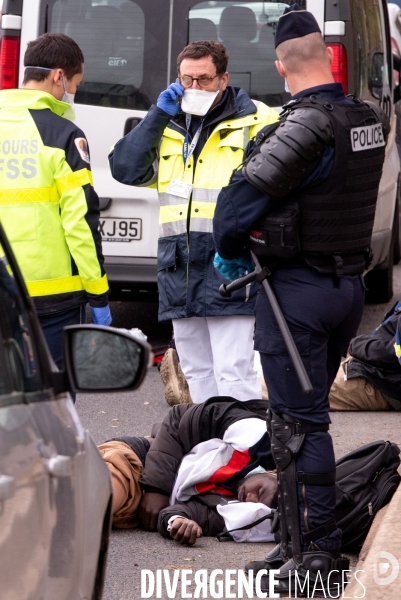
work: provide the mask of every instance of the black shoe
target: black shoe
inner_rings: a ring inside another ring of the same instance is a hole
[[[346,571],[349,570],[349,560],[343,557],[338,552],[338,555],[323,551],[318,550],[316,551],[306,552],[302,553],[302,563],[298,565],[292,557],[280,569],[280,573],[274,574],[274,579],[278,582],[273,589],[269,590],[269,576],[261,576],[261,592],[272,592],[279,593],[281,597],[299,597],[299,596],[316,598],[321,597],[328,598],[326,597],[340,598],[347,582]]]
[[[260,561],[253,561],[245,565],[244,569],[247,574],[249,570],[253,570],[254,577],[256,576],[257,572],[263,569],[269,570],[270,569],[278,569],[288,561],[292,556],[292,550],[291,545],[288,546],[285,554],[280,544],[278,544],[268,553],[264,560]]]

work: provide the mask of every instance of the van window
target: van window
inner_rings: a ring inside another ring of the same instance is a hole
[[[230,85],[244,88],[252,98],[263,101],[271,105],[282,105],[290,95],[284,94],[284,81],[278,73],[275,64],[276,57],[274,39],[277,23],[284,10],[291,3],[275,2],[230,2],[226,1],[214,2],[209,1],[196,4],[189,10],[189,41],[204,39],[212,39],[222,41],[228,50],[229,58],[228,70],[230,75]]]
[[[294,4],[295,0],[285,2],[261,1],[236,2],[232,1],[150,0],[43,0],[41,16],[42,31],[62,32],[75,39],[82,49],[85,59],[85,72],[83,81],[76,95],[76,102],[104,106],[146,110],[156,101],[158,96],[176,77],[176,57],[188,42],[203,39],[221,40],[228,48],[229,60],[230,85],[242,87],[255,99],[277,106],[283,104],[290,96],[284,92],[284,84],[275,67],[274,35],[279,17],[289,5]],[[306,9],[306,0],[298,0],[298,4]]]
[[[145,22],[144,12],[136,2],[123,0],[56,0],[50,7],[48,14],[48,31],[64,33],[74,39],[83,51],[85,62],[85,71],[84,80],[77,93],[76,102],[80,103],[127,108],[149,109],[150,101],[139,92],[143,81]]]
[[[366,99],[379,101],[382,97],[383,89],[383,84],[387,82],[387,72],[384,68],[384,62],[385,50],[380,10],[378,3],[370,0],[354,0],[351,4],[352,19],[353,23],[355,50],[358,78],[358,87],[356,90],[356,96]]]

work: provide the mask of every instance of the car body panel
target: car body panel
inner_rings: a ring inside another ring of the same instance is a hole
[[[0,254],[0,523],[0,596],[12,600],[101,600],[101,587],[94,594],[95,582],[103,580],[105,564],[98,559],[105,555],[111,523],[110,515],[111,483],[109,472],[91,436],[83,428],[69,393],[65,392],[55,396],[52,384],[52,370],[58,371],[51,359],[33,307],[3,231],[0,226],[0,243],[7,253],[7,260]]]
[[[24,403],[0,407],[0,566],[1,596],[8,600],[37,600],[46,598],[48,561],[52,529],[56,520],[56,513],[50,502],[54,493],[50,479],[45,470],[43,460],[38,450],[39,438],[29,409]],[[10,484],[13,488],[6,497],[4,493],[4,477],[14,480]]]

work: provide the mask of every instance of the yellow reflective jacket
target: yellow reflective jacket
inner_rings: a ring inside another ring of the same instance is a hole
[[[215,250],[213,239],[213,219],[218,195],[222,187],[228,185],[231,177],[241,164],[249,141],[254,139],[261,129],[278,120],[277,112],[262,103],[252,103],[244,93],[236,97],[237,104],[245,110],[239,109],[232,117],[224,118],[217,124],[209,128],[209,134],[195,161],[194,154],[190,157],[184,167],[183,148],[185,132],[173,122],[164,130],[159,152],[157,183],[160,205],[158,265],[159,311],[159,320],[198,316],[242,315],[253,314],[257,288],[256,284],[233,294],[230,300],[220,298],[218,290],[221,284],[228,282],[212,267]],[[172,180],[182,180],[194,186],[189,200],[181,199],[169,191]]]
[[[253,315],[257,288],[255,283],[232,294],[231,299],[223,299],[218,292],[220,284],[229,282],[212,266],[215,252],[212,224],[217,198],[221,188],[228,184],[232,175],[240,166],[243,161],[248,142],[254,139],[260,130],[278,120],[278,113],[261,102],[253,102],[243,89],[228,86],[220,104],[206,119],[195,151],[184,167],[183,149],[186,132],[185,114],[181,112],[173,118],[156,106],[151,107],[142,122],[116,144],[109,156],[111,171],[114,178],[124,184],[156,187],[158,191],[160,203],[158,262],[159,320],[227,315]],[[169,191],[172,180],[183,180],[193,186],[192,193],[189,199],[180,198]],[[244,207],[248,200],[244,196]]]
[[[87,142],[83,133],[77,126],[62,117],[69,105],[56,99],[48,93],[36,90],[18,89],[0,91],[0,218],[15,253],[30,294],[34,299],[39,315],[68,309],[88,301],[93,306],[105,306],[107,302],[108,282],[104,269],[100,235],[98,231],[99,211],[99,200],[94,190]]]

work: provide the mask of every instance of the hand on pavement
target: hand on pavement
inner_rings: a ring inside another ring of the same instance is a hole
[[[249,273],[254,270],[253,264],[249,256],[245,255],[238,258],[232,259],[224,259],[216,252],[214,259],[214,266],[222,276],[232,281],[239,278],[243,276],[248,272]]]
[[[184,87],[180,84],[178,78],[175,83],[173,83],[165,90],[160,94],[157,100],[157,107],[165,111],[168,115],[175,116],[179,112],[180,108],[179,98],[183,95],[184,91]]]
[[[91,310],[94,324],[109,326],[112,322],[112,318],[109,305],[103,307],[91,307]]]
[[[159,512],[163,509],[169,506],[169,496],[163,494],[150,492],[146,492],[142,498],[139,511],[140,519],[145,530],[156,531]]]
[[[171,537],[177,542],[181,544],[193,545],[197,542],[195,541],[202,536],[202,529],[195,521],[185,518],[177,517],[173,522],[171,526],[170,533]]]

